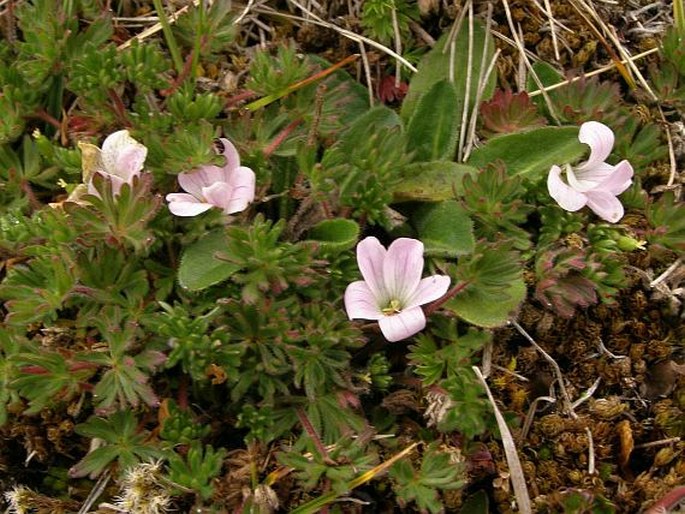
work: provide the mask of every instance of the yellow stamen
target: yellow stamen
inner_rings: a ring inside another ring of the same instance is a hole
[[[389,305],[381,310],[384,315],[388,316],[396,314],[400,312],[401,312],[401,306],[399,300],[395,299],[392,299],[389,303]]]

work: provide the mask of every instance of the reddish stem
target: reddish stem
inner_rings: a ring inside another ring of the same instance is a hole
[[[296,411],[298,418],[304,429],[310,437],[318,451],[321,455],[325,463],[329,465],[335,465],[335,461],[330,458],[327,451],[320,438],[307,416],[303,409],[298,407]]]
[[[194,51],[188,55],[185,61],[184,66],[181,72],[177,78],[172,82],[169,88],[160,91],[160,94],[165,97],[169,96],[176,92],[180,86],[190,74],[192,68],[192,64],[194,59]]]
[[[429,304],[424,308],[424,312],[426,316],[431,314],[446,302],[464,290],[470,283],[466,281],[457,284],[444,295],[440,298]]]
[[[87,362],[78,361],[73,363],[69,366],[69,371],[71,372],[75,372],[83,370],[92,369],[98,369],[98,365],[93,363]]]
[[[30,365],[32,366],[26,366],[21,368],[21,372],[23,373],[37,375],[43,375],[48,374],[48,370],[44,367],[35,365]]]
[[[302,118],[298,118],[286,126],[263,151],[265,157],[269,157],[283,142],[294,130],[302,122]]]
[[[39,210],[42,206],[41,202],[37,198],[30,184],[26,179],[22,179],[20,184],[22,189],[28,198],[31,209],[35,211]]]
[[[55,118],[51,115],[47,113],[44,109],[40,109],[27,117],[33,117],[44,121],[59,130],[62,128],[60,121]]]
[[[119,94],[113,89],[107,89],[107,94],[113,104],[113,111],[122,125],[128,127],[132,126],[128,118],[126,107],[123,102]]]
[[[257,96],[256,92],[249,90],[244,90],[231,97],[226,100],[225,107],[230,108],[235,106],[240,103],[253,98]]]
[[[651,506],[648,510],[645,511],[645,514],[665,514],[669,512],[679,504],[685,500],[685,486],[680,486],[675,488],[665,495]]]
[[[183,374],[180,377],[177,397],[178,403],[179,408],[184,411],[189,409],[188,408],[189,403],[188,398],[188,379],[187,375]]]

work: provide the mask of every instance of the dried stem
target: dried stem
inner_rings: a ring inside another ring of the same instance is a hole
[[[485,390],[494,412],[501,438],[510,473],[510,476],[518,506],[518,512],[521,514],[532,514],[532,508],[525,478],[515,443],[504,418],[498,408],[486,381],[478,367],[474,366],[472,368]]]
[[[565,386],[564,378],[559,366],[553,358],[541,347],[534,340],[514,319],[509,322],[516,328],[519,333],[525,337],[550,364],[554,370],[561,394],[563,407],[563,410],[574,418],[578,418],[574,411],[568,392]]]

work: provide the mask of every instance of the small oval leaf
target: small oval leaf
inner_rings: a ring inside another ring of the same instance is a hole
[[[319,244],[320,248],[325,251],[337,253],[354,247],[357,242],[359,235],[359,226],[356,221],[340,218],[325,220],[319,223],[309,231],[309,235],[308,239]]]
[[[410,164],[403,169],[404,178],[395,188],[393,192],[393,201],[397,203],[401,202],[414,201],[436,202],[451,199],[464,194],[462,180],[464,176],[478,173],[477,168],[449,161],[431,161]]]
[[[443,201],[443,202],[421,205],[411,216],[411,221],[425,247],[425,251],[427,255],[439,257],[454,257],[472,252],[474,248],[475,242],[473,231],[473,223],[464,208],[457,201]]]
[[[481,168],[496,160],[500,160],[505,163],[508,175],[522,175],[534,180],[547,175],[552,165],[561,165],[576,161],[588,153],[588,146],[579,142],[578,137],[579,128],[575,126],[569,127],[542,127],[523,132],[503,135],[491,139],[472,153],[467,164],[477,168]]]
[[[453,158],[457,143],[460,120],[455,116],[454,111],[455,106],[458,102],[457,93],[454,84],[445,79],[434,84],[428,92],[420,100],[408,124],[407,133],[407,151],[414,152],[414,160],[418,162]]]
[[[241,267],[237,265],[217,258],[218,254],[226,251],[228,241],[225,231],[219,230],[208,234],[185,249],[182,255],[178,272],[178,281],[182,287],[191,291],[200,291],[227,279]]]
[[[452,311],[466,321],[480,327],[491,328],[503,326],[515,313],[526,296],[526,286],[522,278],[517,278],[508,285],[502,292],[501,299],[494,301],[492,297],[480,294],[478,287],[470,288],[447,302],[444,307]]]

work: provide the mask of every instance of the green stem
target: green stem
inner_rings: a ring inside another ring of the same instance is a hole
[[[680,37],[685,37],[685,0],[673,0],[673,12],[674,24],[676,28],[677,32]]]
[[[177,73],[181,74],[184,67],[184,63],[172,32],[170,23],[162,4],[162,0],[153,0],[154,7],[157,12],[158,18],[162,28],[168,48],[175,66]]]

